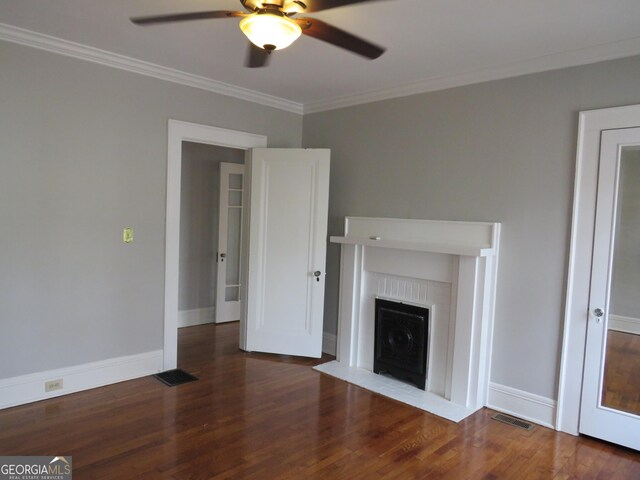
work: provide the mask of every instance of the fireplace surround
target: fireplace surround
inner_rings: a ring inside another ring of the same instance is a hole
[[[336,360],[316,367],[320,371],[452,420],[459,421],[486,404],[490,364],[500,227],[500,223],[444,221],[380,218],[346,217],[345,222],[345,236],[331,238],[332,242],[341,244],[341,265]],[[375,298],[414,305],[429,309],[430,345],[426,362],[425,391],[399,380],[374,374],[375,342]]]

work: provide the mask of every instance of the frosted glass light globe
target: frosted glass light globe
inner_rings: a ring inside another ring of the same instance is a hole
[[[253,44],[261,48],[268,50],[277,50],[285,48],[292,44],[301,34],[301,27],[288,17],[266,13],[264,14],[256,14],[248,16],[241,20],[239,24],[240,28]]]

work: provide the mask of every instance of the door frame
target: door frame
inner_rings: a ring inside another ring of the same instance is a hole
[[[261,147],[267,147],[267,137],[262,135],[169,119],[168,124],[166,212],[165,243],[165,275],[163,353],[163,370],[169,370],[177,367],[177,344],[179,281],[180,216],[181,178],[182,156],[182,142],[186,141],[245,150]]]
[[[556,419],[556,429],[578,436],[587,325],[589,317],[589,304],[591,269],[595,228],[595,218],[601,134],[602,130],[620,129],[640,126],[640,105],[627,106],[579,112],[578,140],[575,172],[574,197],[567,282],[562,353],[558,384],[558,395]]]

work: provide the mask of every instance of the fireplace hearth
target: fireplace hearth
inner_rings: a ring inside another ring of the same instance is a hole
[[[423,307],[376,298],[375,303],[375,340],[373,373],[387,373],[399,379],[410,382],[419,388],[425,390],[426,385],[429,338],[429,310]]]

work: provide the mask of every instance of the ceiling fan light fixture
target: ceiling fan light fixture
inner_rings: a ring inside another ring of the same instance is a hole
[[[242,31],[252,43],[261,48],[268,50],[277,50],[285,48],[292,44],[301,34],[301,27],[295,22],[287,17],[268,13],[261,13],[247,16],[241,20],[239,26]]]

